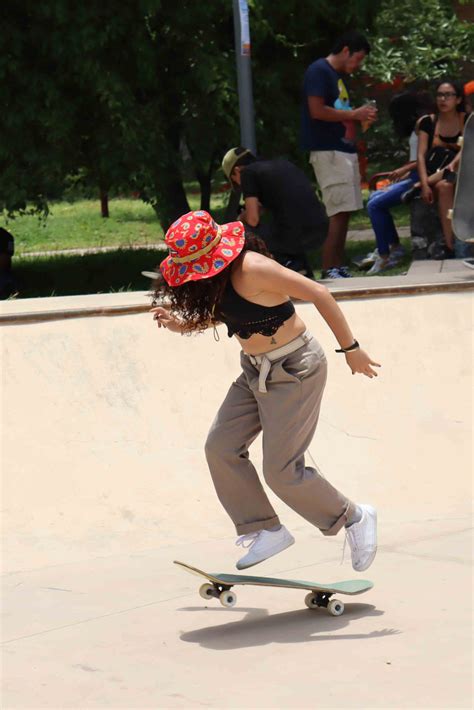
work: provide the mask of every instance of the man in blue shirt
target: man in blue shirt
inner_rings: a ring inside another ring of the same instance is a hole
[[[329,55],[312,63],[306,70],[303,91],[302,132],[303,148],[310,151],[310,160],[318,182],[329,219],[329,228],[322,255],[323,278],[341,278],[351,275],[343,264],[345,243],[350,213],[363,208],[358,161],[355,143],[355,121],[361,122],[365,128],[377,118],[377,111],[374,106],[367,104],[356,109],[351,108],[343,77],[352,73],[358,69],[370,51],[370,46],[366,38],[358,32],[352,31],[345,34],[338,39]]]

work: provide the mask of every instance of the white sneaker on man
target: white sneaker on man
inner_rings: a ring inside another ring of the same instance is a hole
[[[357,505],[362,512],[362,517],[360,521],[351,525],[345,529],[346,537],[351,550],[352,565],[354,570],[361,572],[367,569],[372,563],[375,557],[377,550],[377,515],[376,511],[371,505],[364,504]]]
[[[236,545],[249,549],[246,555],[239,560],[236,564],[237,570],[245,569],[261,562],[277,554],[292,545],[295,541],[293,537],[285,527],[281,525],[280,529],[274,531],[266,530],[262,530],[241,536],[237,540]]]

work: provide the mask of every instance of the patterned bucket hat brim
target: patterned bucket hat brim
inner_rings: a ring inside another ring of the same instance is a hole
[[[221,225],[217,224],[207,212],[202,210],[190,212],[182,216],[170,226],[165,237],[165,241],[169,249],[169,254],[160,264],[161,273],[168,284],[173,287],[180,286],[187,282],[209,278],[218,274],[230,264],[242,251],[245,241],[245,229],[242,223],[237,221]]]

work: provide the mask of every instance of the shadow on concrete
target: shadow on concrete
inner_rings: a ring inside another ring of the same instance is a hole
[[[305,643],[311,641],[346,640],[360,640],[377,638],[399,634],[399,630],[385,628],[367,633],[338,634],[338,631],[347,627],[350,623],[362,618],[382,616],[384,612],[376,609],[373,605],[350,603],[345,605],[344,615],[340,617],[329,616],[324,610],[300,610],[270,615],[267,609],[257,608],[241,608],[232,610],[209,608],[208,612],[212,614],[247,612],[245,617],[239,621],[226,623],[218,626],[210,626],[182,633],[180,637],[182,641],[199,644],[203,647],[215,650],[231,650],[247,647],[262,646],[273,643]],[[203,607],[186,607],[179,611],[203,611]]]

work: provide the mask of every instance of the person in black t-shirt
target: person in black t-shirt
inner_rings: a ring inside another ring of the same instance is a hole
[[[300,169],[286,159],[259,160],[248,149],[237,147],[228,151],[224,157],[222,164],[223,171],[234,187],[241,187],[245,206],[239,218],[264,240],[275,259],[281,264],[310,278],[314,278],[312,269],[305,252],[321,245],[326,237],[328,220],[324,208],[318,199],[310,181]],[[262,209],[270,215],[271,223],[260,223]]]

